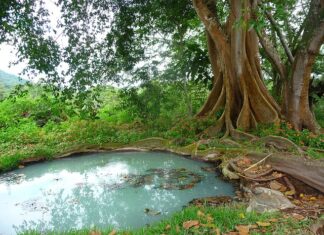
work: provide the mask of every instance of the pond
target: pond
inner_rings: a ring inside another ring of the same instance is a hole
[[[175,212],[179,210],[194,198],[219,195],[233,195],[234,191],[233,186],[219,178],[210,164],[199,162],[168,153],[154,152],[120,152],[118,153],[100,153],[83,155],[35,164],[4,174],[0,175],[0,234],[14,234],[27,229],[64,231],[73,229],[88,228],[94,227],[99,228],[106,228],[110,226],[123,229],[128,228],[132,229],[141,227],[170,216]]]

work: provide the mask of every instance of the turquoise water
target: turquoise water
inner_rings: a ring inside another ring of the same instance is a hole
[[[156,152],[124,152],[122,153],[100,153],[84,155],[31,165],[0,176],[0,234],[14,234],[25,229],[36,229],[40,231],[52,230],[59,231],[92,227],[103,228],[111,225],[117,228],[138,228],[167,217],[179,210],[194,198],[219,195],[233,195],[234,191],[232,185],[219,179],[214,172],[205,171],[212,165],[183,158],[173,154]]]

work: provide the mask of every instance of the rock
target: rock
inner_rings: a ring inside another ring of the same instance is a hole
[[[145,208],[144,211],[145,213],[151,216],[156,216],[161,214],[161,212],[153,210],[154,209]]]
[[[291,208],[295,207],[281,192],[274,190],[262,187],[257,187],[253,190],[253,194],[250,200],[249,205],[247,209],[248,212],[255,211],[263,213],[264,212],[270,212],[277,211],[283,209]]]
[[[207,155],[203,157],[203,160],[207,161],[211,161],[218,160],[218,157],[221,155],[218,153],[209,153],[211,154],[207,154]]]

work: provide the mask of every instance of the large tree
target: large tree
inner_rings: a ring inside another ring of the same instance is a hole
[[[272,123],[278,121],[280,110],[278,106],[267,90],[262,80],[262,76],[260,63],[258,39],[256,32],[248,27],[248,23],[253,19],[253,12],[257,5],[257,1],[237,0],[231,0],[228,6],[229,13],[224,25],[218,20],[215,1],[193,0],[194,6],[200,19],[203,23],[206,29],[208,44],[208,49],[214,77],[214,86],[207,101],[198,116],[210,115],[217,111],[223,107],[224,111],[218,122],[217,127],[220,129],[225,125],[227,133],[233,136],[240,134],[234,129],[239,128],[245,130],[256,127],[257,123]]]
[[[23,3],[7,0],[4,10],[4,14],[0,15],[5,20],[0,29],[0,35],[18,46],[20,59],[27,58],[30,69],[46,73],[48,82],[59,87],[70,88],[70,94],[88,92],[90,86],[99,84],[107,80],[123,81],[128,73],[134,78],[148,77],[140,74],[154,73],[150,68],[151,63],[155,69],[157,64],[165,63],[165,67],[170,68],[170,64],[180,64],[179,69],[197,67],[197,63],[207,64],[201,60],[192,63],[192,54],[185,53],[187,45],[195,45],[194,53],[200,53],[206,49],[200,44],[202,28],[198,23],[197,17],[203,25],[213,80],[213,86],[206,102],[198,114],[201,117],[222,113],[214,127],[208,130],[210,134],[224,129],[226,134],[235,137],[248,136],[243,132],[237,130],[247,130],[254,127],[259,123],[274,123],[284,116],[298,129],[305,127],[315,131],[313,118],[309,110],[308,99],[308,90],[310,74],[315,57],[323,40],[323,0],[310,0],[304,22],[301,26],[300,39],[291,54],[283,42],[289,63],[283,62],[266,36],[267,29],[262,29],[259,22],[260,14],[271,14],[267,7],[282,5],[282,1],[275,0],[264,2],[256,0],[183,0],[167,1],[163,0],[89,1],[60,0],[56,3],[61,15],[56,32],[49,32],[45,26],[47,14],[43,5],[31,0]],[[259,40],[268,57],[286,85],[286,91],[282,110],[269,93],[263,81],[259,50]],[[64,45],[58,45],[57,40],[60,36],[66,40]],[[194,73],[197,78],[209,71],[201,68],[200,76]],[[21,13],[27,20],[25,25],[19,16]],[[298,0],[288,0],[289,4],[298,4]],[[64,85],[67,76],[70,80],[68,86]],[[185,72],[180,71],[178,76],[187,76]],[[280,30],[276,30],[281,39]]]
[[[276,72],[279,76],[279,84],[282,85],[281,91],[282,99],[282,113],[286,119],[292,124],[295,129],[299,130],[306,128],[314,132],[316,131],[317,127],[315,119],[310,109],[309,100],[309,88],[312,70],[315,62],[316,57],[324,40],[324,0],[310,0],[301,5],[296,4],[304,2],[295,1],[279,2],[278,5],[279,10],[273,8],[266,4],[261,5],[261,10],[268,20],[279,42],[279,46],[274,46],[276,39],[269,39],[265,32],[259,32],[260,41],[268,58],[269,58]],[[297,13],[303,11],[302,17],[296,17]],[[287,13],[287,7],[296,14]],[[277,16],[277,19],[273,16]]]

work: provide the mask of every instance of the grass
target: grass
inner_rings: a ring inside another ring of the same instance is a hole
[[[176,213],[169,219],[161,221],[145,228],[134,230],[116,230],[117,234],[142,235],[171,234],[169,235],[186,234],[217,234],[217,231],[224,233],[234,231],[237,225],[246,225],[255,226],[255,228],[250,230],[250,234],[298,234],[303,235],[307,234],[307,229],[311,223],[311,220],[307,219],[302,221],[298,221],[292,218],[286,218],[283,214],[278,212],[274,213],[267,213],[259,214],[252,212],[246,212],[246,208],[244,205],[235,203],[226,206],[214,207],[210,207],[206,206],[202,207],[191,206],[186,208],[181,211]],[[89,235],[89,234],[100,235],[109,234],[114,230],[111,228],[102,230],[96,229],[71,230],[66,232],[59,232],[55,231],[45,232],[49,235],[63,234],[70,235]],[[195,220],[199,221],[199,226],[187,229],[183,227],[183,223],[191,220]],[[36,235],[44,233],[33,231],[27,231],[20,234],[29,235]],[[257,222],[271,223],[264,227],[257,226]]]

